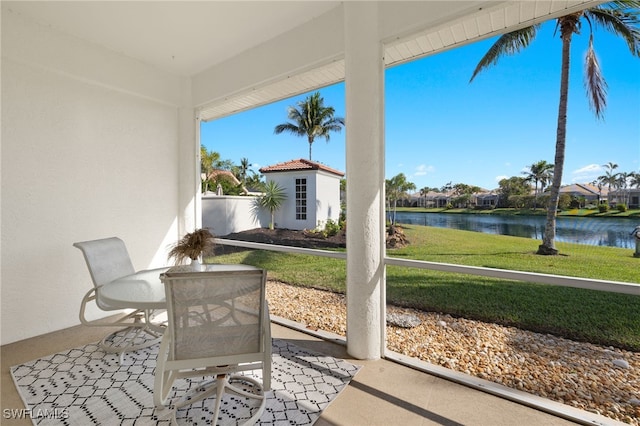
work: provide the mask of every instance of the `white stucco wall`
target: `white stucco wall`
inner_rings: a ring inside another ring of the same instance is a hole
[[[210,228],[215,236],[224,236],[228,234],[258,228],[269,226],[269,214],[261,209],[256,209],[255,205],[256,201],[256,197],[250,196],[227,196],[207,195],[202,197],[202,226],[206,228]]]
[[[275,212],[275,222],[277,228],[293,229],[297,230],[312,229],[323,227],[328,218],[338,222],[340,211],[340,177],[321,171],[304,170],[300,171],[270,173],[266,175],[267,181],[274,181],[286,190],[286,199],[280,208]],[[307,220],[296,220],[295,185],[295,181],[299,178],[307,178]]]
[[[80,251],[71,246],[73,242],[112,236],[121,236],[127,245],[135,268],[140,269],[166,264],[166,247],[178,237],[178,216],[185,210],[179,201],[179,139],[186,134],[180,127],[178,104],[184,88],[179,79],[92,45],[4,13],[2,19],[2,108],[1,343],[4,344],[78,324],[78,311],[82,297],[92,285]],[[105,314],[92,309],[88,314],[94,318]]]
[[[339,220],[341,208],[340,201],[340,179],[337,175],[328,174],[324,172],[319,172],[316,178],[316,194],[318,202],[316,206],[316,220],[320,222],[320,227],[324,227],[328,218],[336,222]]]

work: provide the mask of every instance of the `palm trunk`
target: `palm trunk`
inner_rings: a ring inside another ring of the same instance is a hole
[[[562,181],[565,155],[568,94],[571,40],[575,26],[575,22],[572,24],[564,21],[561,25],[562,47],[562,56],[560,98],[558,114],[557,134],[553,177],[547,209],[546,221],[542,244],[538,248],[537,254],[546,255],[557,255],[558,251],[555,247],[556,225],[556,219],[559,197],[559,192]]]

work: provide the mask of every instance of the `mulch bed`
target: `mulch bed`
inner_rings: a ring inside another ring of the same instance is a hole
[[[220,238],[251,242],[317,249],[332,248],[346,248],[346,233],[343,231],[331,237],[323,237],[322,234],[308,231],[284,229],[277,228],[272,230],[267,228],[255,228],[255,229],[234,233],[218,237]],[[230,253],[233,247],[220,245],[215,249],[215,254]]]

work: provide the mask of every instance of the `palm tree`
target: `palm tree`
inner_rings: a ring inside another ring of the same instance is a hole
[[[243,186],[246,184],[246,179],[248,170],[251,165],[248,159],[244,157],[243,157],[240,164],[239,171],[239,176]]]
[[[344,118],[338,117],[334,117],[335,111],[333,107],[324,107],[324,100],[318,91],[305,99],[304,101],[298,102],[298,108],[291,106],[288,109],[288,118],[293,122],[289,122],[277,125],[274,130],[274,134],[279,134],[284,132],[288,132],[301,137],[306,136],[309,144],[309,159],[311,162],[312,156],[312,145],[316,137],[324,137],[328,143],[330,136],[330,132],[334,131],[339,132],[344,124]]]
[[[626,190],[628,186],[628,180],[632,177],[632,173],[621,172],[617,174],[616,184],[617,193],[617,199],[622,199],[622,203],[628,206],[629,202],[629,192]]]
[[[607,85],[602,75],[595,53],[593,43],[593,24],[624,38],[632,55],[640,57],[640,31],[637,26],[639,21],[640,1],[627,1],[611,2],[561,17],[556,20],[556,28],[559,28],[562,47],[561,77],[554,164],[555,168],[549,198],[543,241],[536,254],[551,255],[559,254],[555,247],[556,217],[565,158],[570,55],[572,36],[580,33],[582,20],[586,21],[590,30],[589,46],[585,58],[585,85],[590,105],[597,118],[602,118],[606,102],[606,91]],[[527,47],[535,37],[541,24],[536,24],[503,35],[502,34],[476,66],[470,81],[481,71],[496,63],[501,56],[514,54]]]
[[[428,193],[429,193],[431,189],[428,187],[424,187],[420,189],[420,195],[423,200],[423,207],[426,207],[426,197]]]
[[[392,225],[395,225],[396,219],[396,211],[398,200],[408,197],[407,192],[411,190],[415,190],[416,188],[415,184],[411,182],[408,182],[404,173],[401,173],[385,181],[385,191],[389,209],[393,206],[393,215],[390,221]]]
[[[274,181],[268,181],[264,186],[264,195],[257,200],[260,207],[265,208],[269,210],[271,219],[270,222],[269,229],[273,230],[275,227],[275,213],[281,206],[286,199],[286,193],[284,188]]]
[[[219,162],[220,160],[220,153],[213,151],[209,152],[205,146],[201,144],[200,151],[201,177],[202,188],[201,189],[203,193],[209,190],[210,183],[209,177],[211,173]]]
[[[618,169],[618,164],[611,162],[606,163],[603,167],[607,168],[605,175],[599,177],[603,184],[608,185],[608,189],[610,192],[611,187],[615,185],[619,174],[613,172],[617,167]]]
[[[525,180],[529,182],[533,181],[535,185],[534,200],[534,211],[537,207],[537,199],[539,194],[538,187],[538,183],[541,183],[540,192],[542,192],[547,184],[552,178],[553,174],[554,165],[547,163],[544,159],[539,161],[529,166],[529,170],[522,172],[527,175]]]

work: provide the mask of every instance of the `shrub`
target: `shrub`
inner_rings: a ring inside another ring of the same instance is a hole
[[[558,208],[562,210],[566,210],[570,207],[571,197],[570,195],[566,194],[560,194],[559,197],[558,204]]]
[[[331,219],[328,219],[325,224],[324,231],[325,236],[328,237],[333,236],[339,233],[341,229],[341,226],[339,222],[336,222]]]
[[[616,207],[619,213],[620,212],[626,212],[627,210],[627,205],[623,203],[618,203]]]
[[[609,207],[608,203],[601,203],[598,207],[598,209],[600,213],[604,213],[609,211]]]

